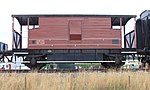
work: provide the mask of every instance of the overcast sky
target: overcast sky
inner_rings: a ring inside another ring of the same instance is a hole
[[[11,15],[14,14],[109,14],[128,15],[135,15],[139,16],[140,13],[145,10],[150,10],[150,0],[2,0],[0,3],[0,12],[1,10],[0,19],[0,42],[4,42],[8,44],[9,44],[9,49],[11,48],[11,44],[12,36],[11,32],[12,30],[12,25],[11,27],[12,20]]]

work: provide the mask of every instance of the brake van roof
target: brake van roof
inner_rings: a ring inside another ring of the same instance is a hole
[[[15,18],[19,21],[20,25],[27,25],[27,20],[29,16],[30,20],[30,23],[29,21],[30,25],[38,25],[38,18],[41,17],[102,17],[106,18],[107,17],[111,17],[111,22],[113,26],[119,26],[120,24],[120,18],[122,18],[122,25],[125,26],[128,21],[132,18],[136,17],[136,15],[94,15],[90,14],[92,15],[88,14],[90,15],[85,14],[87,15],[81,14],[45,14],[41,15],[37,14],[32,14],[28,15],[13,15],[11,16]]]

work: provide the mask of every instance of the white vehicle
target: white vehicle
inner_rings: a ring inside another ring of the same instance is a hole
[[[30,69],[23,64],[15,63],[10,62],[8,63],[0,63],[0,70],[28,70]]]

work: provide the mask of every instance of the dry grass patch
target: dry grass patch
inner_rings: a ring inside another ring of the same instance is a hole
[[[111,71],[106,73],[98,72],[88,72],[70,73],[25,73],[27,74],[10,73],[0,74],[0,90],[150,90],[150,73],[148,72],[141,72],[143,71],[137,72],[115,72]]]

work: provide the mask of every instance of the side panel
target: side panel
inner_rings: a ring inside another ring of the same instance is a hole
[[[101,17],[40,17],[39,20],[39,29],[31,29],[29,33],[29,37],[28,46],[29,49],[85,49],[90,48],[88,49],[93,49],[98,48],[96,49],[107,48],[114,49],[121,48],[121,31],[119,30],[115,30],[111,29],[111,18]]]
[[[149,50],[150,48],[150,20],[148,19],[146,20],[138,19],[136,23],[136,27],[137,31],[136,34],[137,32],[137,37],[136,35],[137,39],[137,49],[142,50]]]
[[[137,37],[136,35],[137,39],[136,38],[137,42],[137,49],[144,49],[144,36],[145,36],[143,32],[142,34],[143,30],[142,28],[143,24],[142,26],[142,20],[140,19],[139,18],[136,22],[136,29]]]

